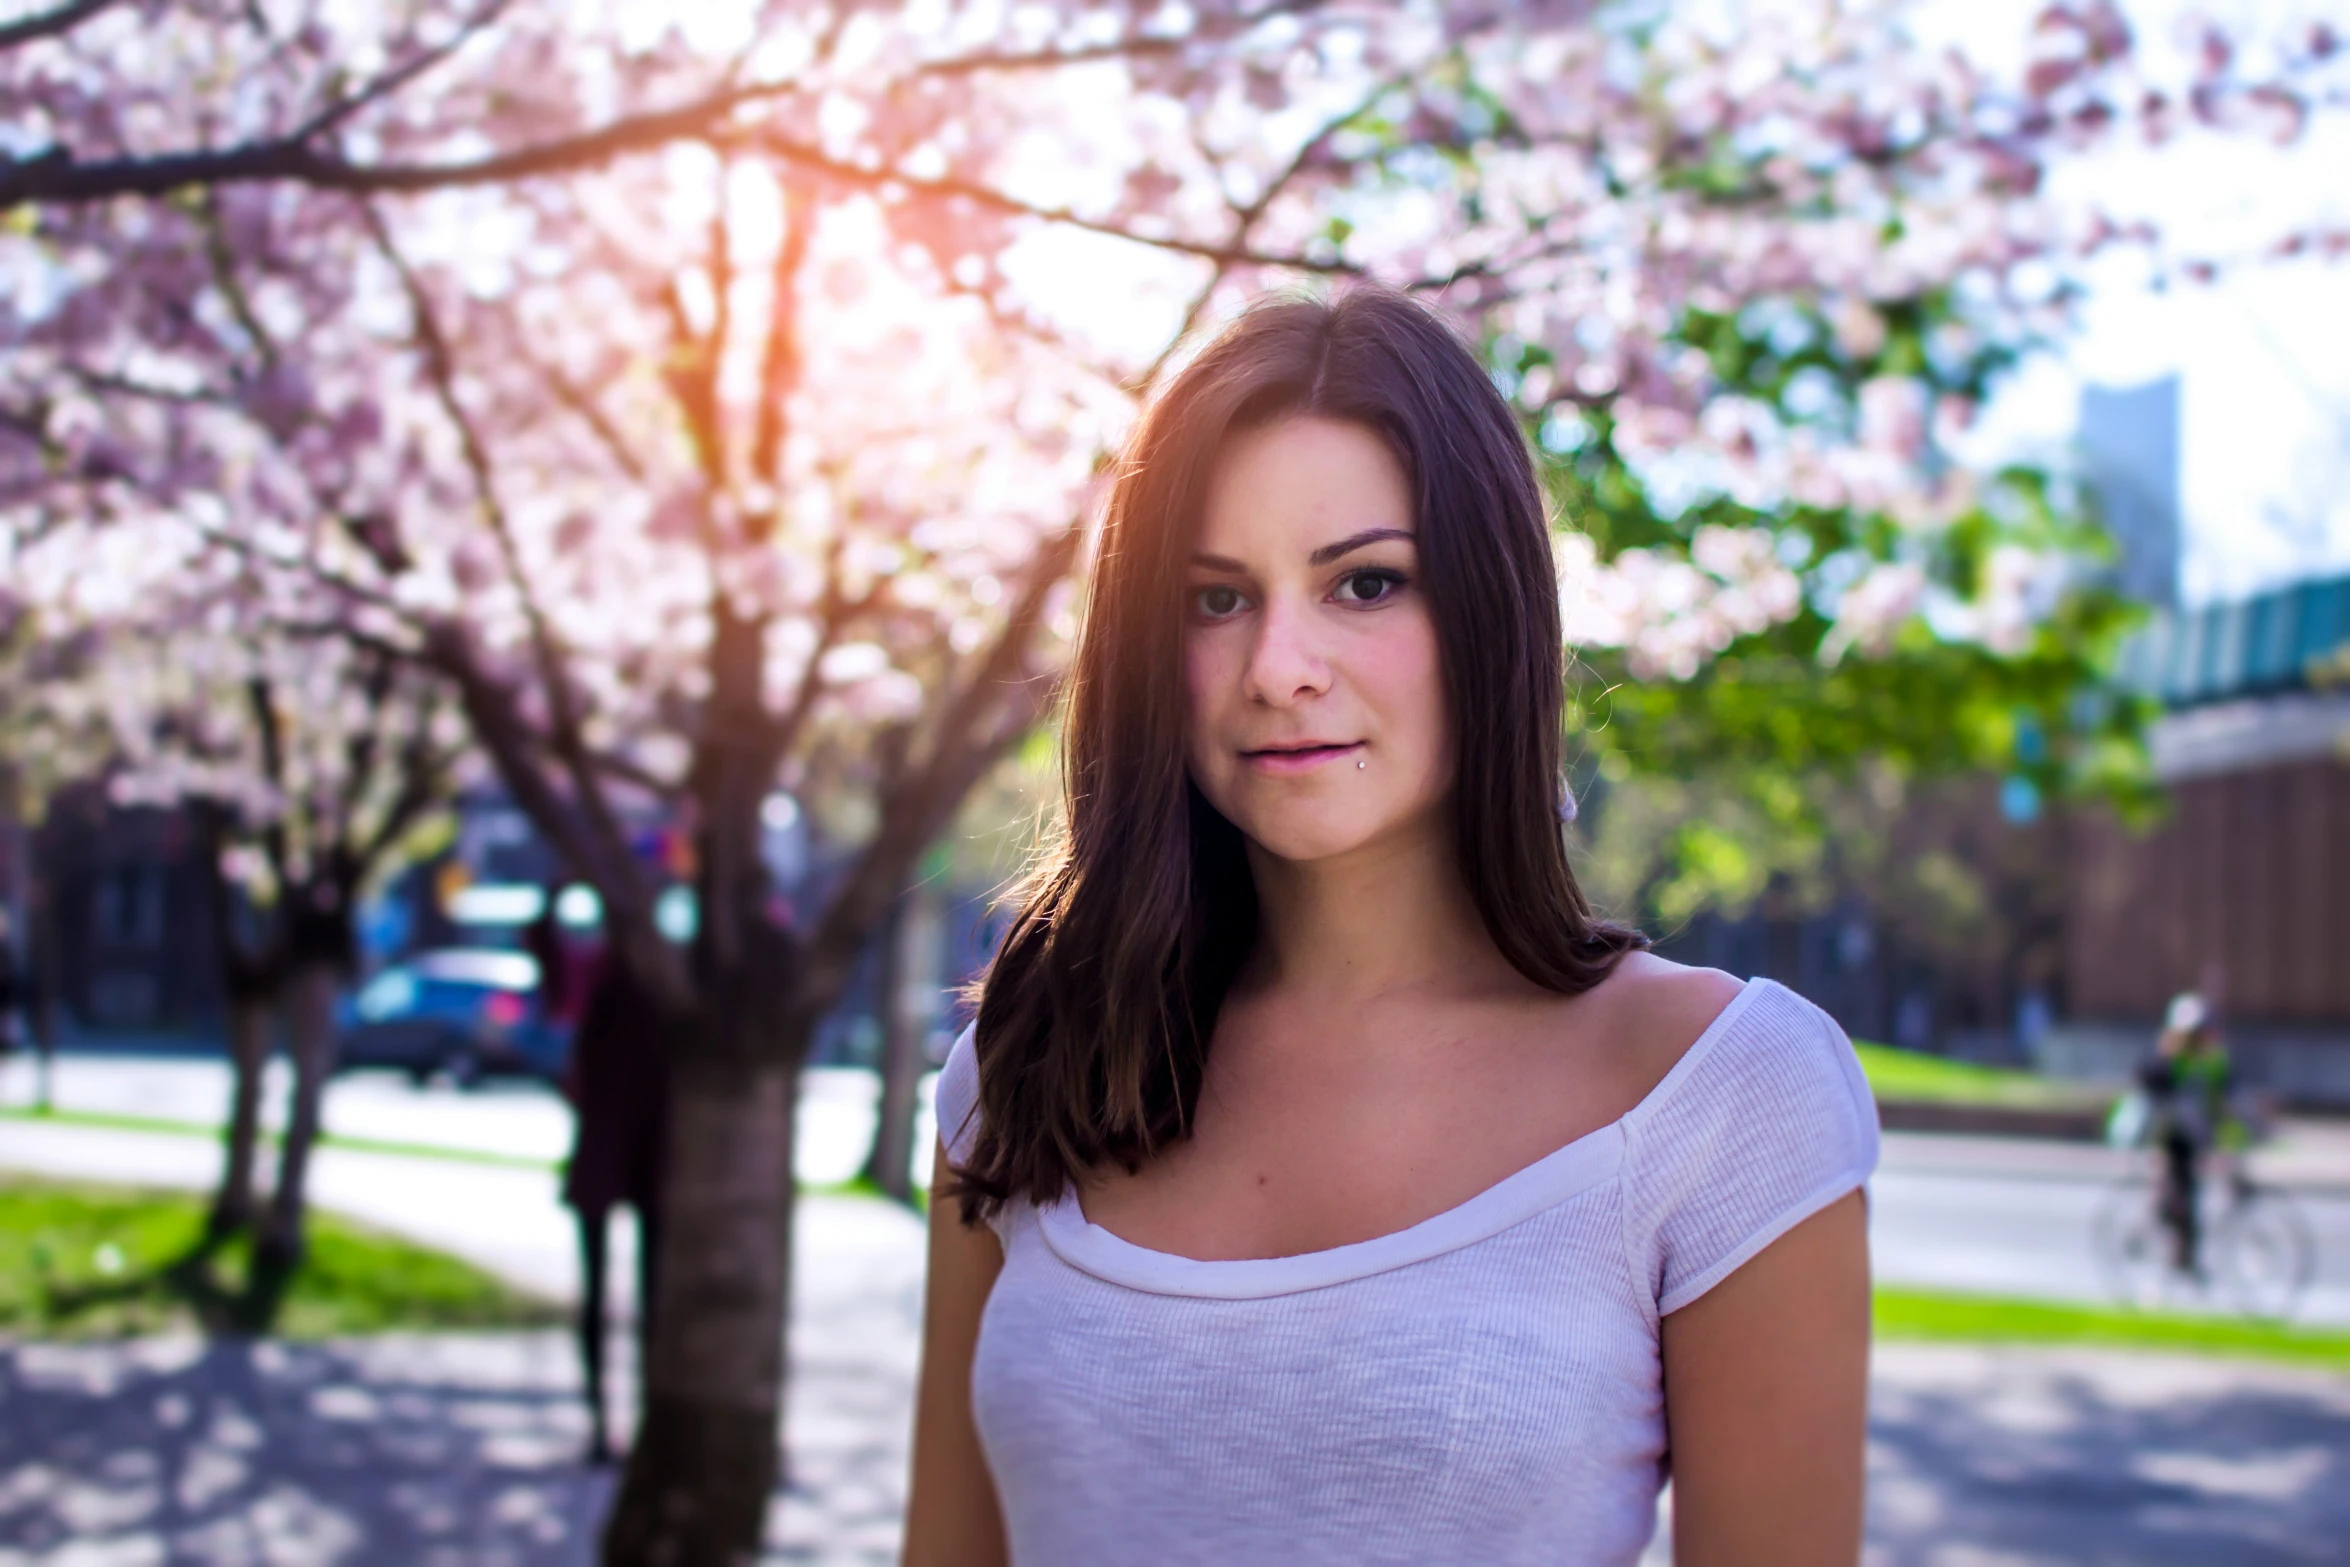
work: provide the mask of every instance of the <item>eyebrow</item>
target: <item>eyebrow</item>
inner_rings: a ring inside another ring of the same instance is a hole
[[[1311,564],[1318,566],[1332,562],[1369,545],[1393,539],[1416,543],[1416,538],[1410,531],[1396,528],[1372,528],[1314,550],[1309,558]]]
[[[1395,528],[1375,528],[1360,532],[1313,551],[1309,557],[1310,565],[1322,566],[1375,543],[1398,539],[1416,544],[1416,537],[1411,531]],[[1245,575],[1248,568],[1237,559],[1195,551],[1191,558],[1194,566],[1226,574]]]

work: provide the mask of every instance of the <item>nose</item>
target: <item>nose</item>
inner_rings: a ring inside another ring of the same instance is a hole
[[[1246,671],[1246,694],[1253,702],[1284,708],[1323,694],[1331,685],[1331,667],[1323,649],[1318,644],[1311,616],[1298,607],[1276,600],[1265,607]]]

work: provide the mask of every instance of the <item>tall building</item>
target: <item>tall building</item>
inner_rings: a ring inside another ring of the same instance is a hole
[[[2154,606],[2171,607],[2177,604],[2181,554],[2179,381],[2175,374],[2129,388],[2086,387],[2081,397],[2077,440],[2085,479],[2119,551],[2118,586],[2131,598]]]

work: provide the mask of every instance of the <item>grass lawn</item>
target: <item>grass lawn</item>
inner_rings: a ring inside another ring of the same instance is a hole
[[[242,1238],[204,1254],[205,1198],[189,1194],[36,1182],[0,1177],[0,1333],[55,1338],[104,1338],[187,1327],[226,1332],[256,1325],[239,1308],[248,1300],[248,1249]],[[270,1331],[289,1337],[319,1337],[400,1329],[544,1327],[565,1320],[561,1310],[460,1260],[325,1214],[312,1214],[307,1255],[275,1302]]]
[[[1878,1100],[1903,1100],[2029,1108],[2076,1108],[2101,1102],[2111,1095],[2092,1086],[2052,1080],[2024,1070],[1992,1067],[1864,1042],[1854,1045],[1864,1072]]]
[[[2023,1343],[2255,1357],[2350,1373],[2350,1332],[2301,1328],[2247,1319],[2180,1314],[1880,1287],[1874,1295],[1877,1336],[1887,1340],[1931,1340],[1983,1343]]]

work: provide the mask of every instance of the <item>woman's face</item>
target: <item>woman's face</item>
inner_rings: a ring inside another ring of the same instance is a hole
[[[1453,782],[1453,750],[1433,620],[1421,585],[1412,494],[1404,469],[1382,439],[1361,425],[1297,416],[1234,438],[1212,476],[1186,594],[1187,753],[1191,776],[1204,796],[1260,848],[1288,861],[1324,860],[1426,824],[1444,805]]]

